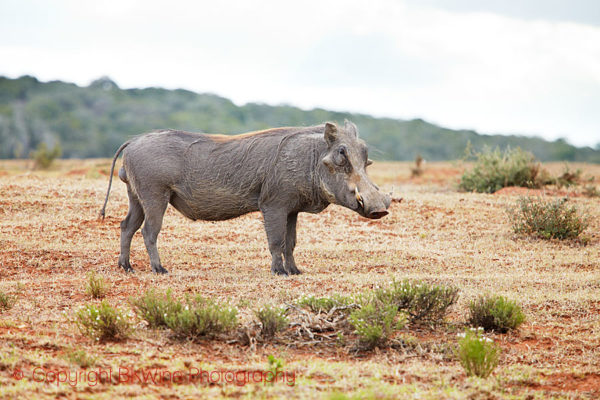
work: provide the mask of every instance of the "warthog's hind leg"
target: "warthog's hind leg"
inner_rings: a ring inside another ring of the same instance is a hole
[[[166,192],[160,195],[155,192],[149,191],[152,196],[146,196],[142,197],[142,204],[145,216],[145,222],[142,229],[142,233],[144,240],[150,259],[151,267],[153,272],[163,274],[168,272],[161,264],[157,247],[157,238],[162,226],[163,217],[169,202],[170,193]]]
[[[132,191],[128,184],[127,188],[129,200],[129,210],[127,215],[121,223],[121,236],[120,240],[121,248],[118,264],[120,266],[127,272],[134,272],[134,271],[130,263],[130,247],[132,238],[135,233],[140,227],[144,219],[144,212],[140,203],[136,195]]]

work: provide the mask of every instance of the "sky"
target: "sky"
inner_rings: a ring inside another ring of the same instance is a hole
[[[474,129],[482,133],[535,135],[551,140],[562,138],[573,144],[595,146],[600,143],[600,0],[370,0],[366,1],[338,0],[155,1],[151,0],[86,1],[66,0],[43,1],[23,0],[0,0],[0,75],[15,78],[28,73],[43,81],[60,79],[84,86],[102,76],[108,76],[123,88],[156,86],[214,93],[228,98],[239,104],[250,102],[293,105],[306,109],[317,107],[404,119],[420,118],[449,128]]]

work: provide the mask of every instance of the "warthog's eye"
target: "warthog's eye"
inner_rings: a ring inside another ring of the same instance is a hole
[[[341,166],[345,165],[347,161],[347,152],[346,147],[342,146],[338,148],[334,157],[334,161],[336,165]]]

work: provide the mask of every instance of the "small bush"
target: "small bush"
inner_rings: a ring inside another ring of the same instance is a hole
[[[264,337],[273,337],[278,332],[284,330],[288,326],[289,322],[286,316],[286,309],[284,308],[271,307],[270,305],[267,305],[254,312],[262,325],[261,332]]]
[[[335,307],[345,307],[350,305],[354,303],[354,299],[350,297],[337,294],[335,294],[329,297],[316,297],[312,295],[308,296],[303,296],[295,302],[300,306],[310,309],[313,313],[319,313],[323,312],[327,313]]]
[[[588,227],[588,217],[580,215],[579,211],[575,205],[571,206],[567,204],[568,198],[557,199],[550,201],[544,201],[540,198],[522,197],[518,199],[516,207],[509,210],[509,215],[512,221],[512,226],[515,233],[525,234],[545,239],[575,239]]]
[[[47,169],[51,166],[55,159],[61,156],[62,152],[61,146],[57,143],[52,150],[49,150],[47,145],[44,141],[38,145],[36,150],[30,153],[30,158],[34,160],[34,169]]]
[[[375,289],[375,296],[382,302],[396,305],[397,309],[401,311],[405,311],[413,322],[439,322],[444,318],[450,306],[454,304],[458,298],[458,288],[432,285],[419,281],[415,282],[411,282],[407,280],[400,282],[394,280],[389,288]]]
[[[129,335],[131,331],[131,325],[124,313],[118,309],[114,308],[104,301],[98,306],[92,304],[85,306],[76,313],[75,323],[82,334],[98,341],[114,341],[126,339]]]
[[[97,275],[94,271],[88,274],[88,279],[86,287],[86,293],[93,298],[97,299],[105,297],[108,291],[108,287],[104,279],[101,275]]]
[[[457,355],[468,376],[477,376],[483,378],[487,378],[493,371],[498,364],[500,349],[492,340],[483,336],[479,330],[467,329],[464,334],[458,334],[461,338],[458,344]]]
[[[150,328],[163,328],[167,327],[166,319],[170,316],[174,315],[181,311],[183,307],[181,303],[175,300],[171,296],[171,289],[167,290],[166,295],[159,295],[152,289],[150,289],[142,296],[136,299],[131,299],[130,301],[137,315],[148,323]]]
[[[197,295],[193,300],[188,298],[186,304],[181,310],[167,315],[166,320],[167,327],[172,330],[176,337],[194,339],[201,337],[210,337],[220,333],[231,331],[238,325],[237,314],[238,310],[227,303],[218,303],[210,299],[207,299]]]
[[[411,178],[417,177],[422,175],[423,174],[423,170],[422,165],[424,161],[423,157],[419,154],[420,155],[417,155],[415,159],[415,163],[414,167],[411,167]]]
[[[368,349],[374,348],[376,346],[384,344],[395,329],[400,329],[404,327],[406,323],[406,317],[404,313],[399,313],[396,305],[380,301],[374,296],[361,301],[360,308],[352,311],[349,316],[350,322],[359,337],[359,344]]]
[[[16,301],[16,298],[0,290],[0,311],[5,311],[11,309],[14,305]]]
[[[596,186],[591,184],[584,186],[584,188],[583,193],[588,197],[600,197],[600,192]]]
[[[513,149],[508,148],[503,153],[498,149],[492,150],[486,148],[481,152],[475,154],[476,162],[473,169],[464,172],[459,186],[462,190],[488,193],[492,193],[497,191],[504,187],[511,186],[536,187],[540,186],[539,176],[540,170],[540,165],[531,153],[524,151],[519,148]]]
[[[576,185],[581,181],[582,170],[580,169],[573,171],[569,168],[568,164],[566,164],[563,169],[562,174],[556,178],[556,185],[559,187],[568,187]]]
[[[91,366],[94,366],[96,362],[96,358],[87,354],[84,350],[74,350],[74,349],[67,352],[64,356],[66,360],[73,364],[78,365],[83,368],[87,368]]]
[[[525,320],[525,316],[519,305],[501,296],[480,296],[477,300],[471,301],[469,306],[470,314],[469,323],[474,327],[481,327],[487,331],[493,330],[501,333],[505,333],[509,330],[517,329]]]

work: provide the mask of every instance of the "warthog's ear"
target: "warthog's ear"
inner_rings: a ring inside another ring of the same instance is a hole
[[[373,164],[373,160],[369,159],[367,159],[366,166],[369,166]]]
[[[338,133],[337,126],[334,124],[327,122],[325,125],[324,137],[329,146],[331,146],[336,140],[338,136]]]
[[[345,120],[345,124],[344,128],[347,134],[356,138],[358,137],[358,130],[355,124],[349,121],[350,120]]]

